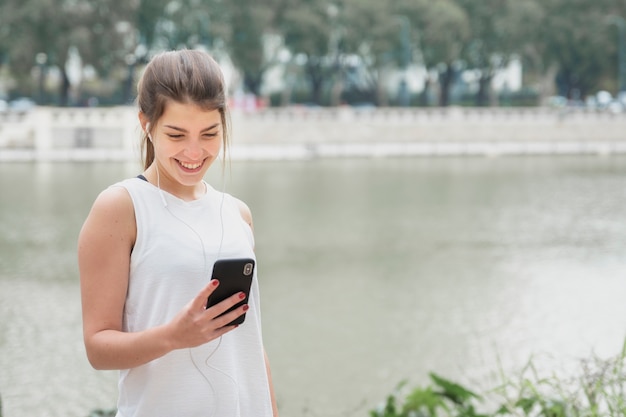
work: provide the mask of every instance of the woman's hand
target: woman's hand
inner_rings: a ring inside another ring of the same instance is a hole
[[[245,299],[246,295],[242,292],[237,293],[207,309],[206,307],[208,298],[219,284],[218,280],[212,279],[206,287],[177,314],[167,326],[172,349],[195,347],[211,341],[236,328],[238,325],[227,325],[246,312],[250,306],[245,304],[226,314],[221,315],[238,303]]]

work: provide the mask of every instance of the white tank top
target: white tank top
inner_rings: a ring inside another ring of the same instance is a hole
[[[137,177],[113,185],[123,187],[129,192],[134,206],[137,230],[136,240],[131,256],[128,290],[123,318],[123,330],[129,332],[140,331],[169,322],[209,281],[214,262],[218,258],[254,257],[252,230],[242,218],[238,206],[232,196],[216,191],[207,184],[207,193],[198,200],[186,202],[166,192],[162,192],[167,206],[162,201],[159,188]],[[272,408],[262,340],[257,274],[255,270],[245,323],[218,339],[196,348],[175,350],[160,358],[139,367],[120,371],[119,384],[118,417],[233,417],[237,416],[272,417]]]

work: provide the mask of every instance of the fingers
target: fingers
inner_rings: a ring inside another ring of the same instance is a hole
[[[192,303],[194,309],[205,309],[207,305],[207,301],[210,294],[212,294],[214,290],[218,287],[219,281],[215,279],[212,279],[198,294],[194,299]]]
[[[236,328],[237,324],[231,324],[245,313],[249,308],[246,302],[247,295],[241,291],[232,295],[222,301],[207,309],[207,302],[209,297],[219,285],[218,280],[211,280],[171,321],[168,327],[171,341],[174,348],[194,347],[211,341]]]
[[[246,294],[241,292],[235,294],[207,309],[207,315],[213,318],[215,325],[219,327],[225,326],[245,313],[249,308],[248,304],[245,304]]]
[[[247,296],[244,292],[238,292],[207,309],[207,301],[209,297],[219,285],[219,281],[216,279],[212,279],[198,294],[192,302],[192,308],[199,310],[206,310],[209,316],[216,318],[222,315],[230,317],[234,315],[230,321],[225,321],[228,323],[243,314],[249,308],[245,303]],[[241,304],[238,309],[232,308],[238,304]],[[232,312],[228,311],[232,309]],[[237,311],[241,309],[243,311]],[[224,313],[228,312],[227,315]]]
[[[238,327],[243,321],[233,323],[236,319],[243,315],[249,309],[249,305],[243,305],[232,311],[214,318],[213,321],[218,330],[224,330],[229,331],[234,329]]]
[[[234,329],[237,325],[228,325],[233,321],[245,313],[249,307],[246,303],[247,295],[243,292],[236,293],[207,309],[207,301],[209,297],[216,289],[219,285],[218,279],[212,279],[197,295],[192,301],[191,306],[191,311],[203,312],[204,317],[212,322],[211,327],[222,332],[222,330],[227,331]]]

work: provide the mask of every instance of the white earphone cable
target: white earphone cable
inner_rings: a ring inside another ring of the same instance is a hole
[[[205,245],[201,235],[195,229],[182,219],[172,212],[168,205],[166,197],[164,192],[161,188],[160,179],[160,173],[158,163],[155,158],[155,165],[157,180],[157,188],[164,207],[168,213],[185,226],[197,237],[200,243],[203,256],[203,275],[207,277],[209,273],[208,269],[207,254]],[[216,259],[220,258],[223,245],[225,231],[223,215],[224,203],[226,193],[225,176],[226,175],[222,174],[222,188],[219,207],[220,225],[221,230],[219,244]],[[206,381],[210,388],[216,401],[213,406],[212,410],[209,415],[214,417],[217,407],[217,403],[218,399],[216,394],[216,390],[208,377],[200,368],[193,357],[192,348],[188,348],[189,357],[193,365]],[[221,345],[223,336],[220,336],[216,347],[206,358],[204,362],[206,367],[211,369],[221,374],[227,378],[238,388],[238,383],[233,377],[224,371],[210,364],[209,361],[213,355],[217,352]],[[206,192],[209,192],[208,185],[205,183]],[[152,141],[149,131],[147,131],[148,137]]]

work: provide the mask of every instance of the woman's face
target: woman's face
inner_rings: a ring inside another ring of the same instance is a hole
[[[152,136],[155,152],[155,161],[158,165],[160,175],[173,185],[192,186],[197,185],[203,178],[208,169],[219,154],[223,141],[223,129],[220,112],[216,110],[205,110],[194,104],[185,104],[174,101],[167,103],[163,114],[152,131]]]

